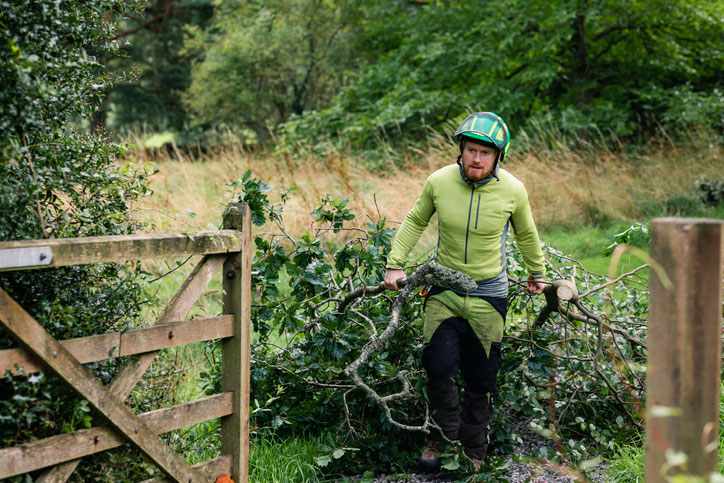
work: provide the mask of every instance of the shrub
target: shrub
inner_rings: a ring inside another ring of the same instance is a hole
[[[701,192],[699,195],[700,199],[706,204],[712,206],[717,206],[724,201],[724,179],[718,181],[712,180],[702,177],[701,177],[695,182],[696,186]]]
[[[97,55],[118,53],[113,37],[115,21],[108,13],[122,14],[125,9],[138,7],[134,2],[102,1],[89,3],[72,1],[51,3],[33,0],[26,2],[5,2],[0,7],[0,29],[2,33],[0,79],[0,195],[0,240],[60,238],[131,233],[139,227],[130,215],[129,204],[146,193],[145,171],[115,162],[125,149],[110,142],[102,133],[86,134],[80,127],[97,106],[103,87],[112,82],[96,59]],[[113,263],[0,273],[0,285],[55,337],[61,339],[80,337],[123,328],[134,318],[145,298],[143,290],[136,278],[139,269]],[[87,402],[69,394],[68,388],[49,373],[13,376],[0,380],[0,439],[4,447],[89,426],[92,415]],[[117,360],[111,363],[90,365],[96,374],[107,382],[118,364]],[[16,345],[5,332],[0,331],[0,350]]]

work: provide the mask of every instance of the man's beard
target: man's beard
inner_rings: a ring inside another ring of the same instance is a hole
[[[483,179],[488,176],[491,172],[485,172],[484,168],[476,169],[472,169],[472,167],[468,167],[467,169],[463,169],[467,178],[473,181],[478,181]]]

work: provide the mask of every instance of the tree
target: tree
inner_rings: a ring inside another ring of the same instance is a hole
[[[196,121],[213,126],[223,125],[244,133],[246,138],[267,139],[269,131],[295,114],[325,106],[344,81],[344,71],[350,67],[350,32],[358,16],[359,8],[355,0],[250,0],[233,0],[218,5],[213,25],[205,31],[197,27],[190,28],[193,35],[187,43],[189,52],[200,52],[203,58],[192,66],[192,82],[184,97],[187,106],[194,112]]]
[[[694,2],[649,0],[630,2],[611,0],[592,2],[585,0],[547,2],[508,0],[504,2],[432,2],[417,9],[414,15],[391,17],[389,28],[406,33],[402,40],[385,45],[377,60],[362,68],[338,93],[330,107],[318,112],[309,112],[285,125],[284,130],[293,140],[314,139],[321,133],[340,134],[357,145],[369,149],[381,137],[391,140],[402,135],[420,138],[430,126],[440,129],[450,120],[457,123],[469,110],[493,110],[516,128],[532,121],[544,126],[543,130],[586,137],[630,136],[636,133],[650,133],[659,123],[676,131],[694,124],[723,132],[724,124],[720,114],[724,105],[724,25],[721,21],[724,7],[719,1]],[[379,45],[370,39],[372,48],[379,52]]]
[[[109,89],[102,112],[104,124],[110,120],[109,128],[124,131],[136,129],[187,131],[191,122],[181,99],[181,93],[187,89],[191,81],[190,74],[191,56],[183,51],[185,27],[189,26],[204,29],[213,15],[213,7],[211,0],[153,0],[142,11],[130,12],[125,16],[113,38],[125,43],[123,55],[113,54],[104,60],[109,71],[122,73],[135,70],[139,76]]]
[[[361,472],[374,468],[387,472],[413,465],[431,422],[424,392],[424,374],[418,357],[424,341],[421,327],[424,298],[410,296],[419,282],[434,283],[433,272],[447,272],[445,281],[437,284],[464,286],[462,278],[418,260],[409,260],[409,285],[399,294],[383,290],[384,264],[394,232],[383,219],[350,213],[346,200],[325,198],[313,212],[308,233],[293,237],[284,227],[284,207],[289,192],[282,192],[281,202],[272,206],[266,194],[270,188],[248,172],[233,184],[243,201],[250,204],[256,225],[275,224],[256,236],[251,280],[259,292],[250,314],[257,336],[252,347],[251,391],[257,406],[254,417],[257,428],[273,428],[276,436],[323,433],[327,442],[318,461],[329,472]],[[547,247],[548,271],[561,279],[547,287],[545,297],[530,297],[525,289],[527,275],[521,253],[509,245],[508,273],[511,278],[510,300],[497,393],[493,439],[501,453],[509,452],[516,435],[508,423],[518,417],[554,441],[555,451],[535,455],[551,461],[580,463],[615,447],[615,443],[627,441],[644,419],[640,402],[645,390],[647,285],[638,268],[613,280],[585,271],[579,263]],[[633,228],[615,241],[625,244],[637,229]],[[219,372],[209,375],[211,387],[219,385]],[[446,467],[454,469],[456,460]]]
[[[0,180],[0,240],[54,238],[131,233],[139,226],[130,215],[129,204],[146,193],[145,173],[118,162],[124,148],[110,142],[102,133],[89,134],[75,126],[89,118],[98,107],[102,91],[113,82],[91,51],[99,56],[116,54],[114,20],[128,9],[140,8],[134,1],[50,2],[30,0],[25,2],[5,2],[0,5],[0,58]],[[145,298],[143,290],[136,278],[137,272],[122,265],[111,263],[0,273],[0,285],[56,338],[63,339],[96,334],[126,326],[138,312]],[[12,376],[0,380],[0,438],[4,447],[60,432],[70,432],[90,424],[91,415],[87,402],[68,395],[67,389],[51,375],[42,373],[29,376]],[[91,366],[102,376],[109,377],[113,370],[113,364]],[[0,331],[0,348],[5,349],[15,344],[6,333]]]

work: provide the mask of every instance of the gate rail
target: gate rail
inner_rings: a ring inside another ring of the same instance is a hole
[[[193,233],[142,234],[64,239],[0,242],[0,271],[190,255],[204,255],[152,326],[139,329],[67,340],[58,341],[0,287],[0,325],[19,341],[22,347],[0,351],[0,379],[7,373],[29,373],[50,369],[91,405],[108,425],[62,434],[0,450],[0,479],[6,478],[49,467],[37,481],[67,481],[82,457],[129,443],[134,444],[173,481],[186,482],[214,481],[220,474],[229,473],[236,482],[248,482],[251,267],[251,214],[247,204],[230,204],[224,219],[223,230]],[[222,360],[221,393],[186,403],[136,415],[123,403],[161,349],[212,339],[222,339]],[[221,416],[221,456],[192,467],[163,442],[157,435]],[[204,319],[183,320],[219,268],[223,270],[223,315]],[[126,355],[139,355],[127,362],[107,387],[81,364]]]

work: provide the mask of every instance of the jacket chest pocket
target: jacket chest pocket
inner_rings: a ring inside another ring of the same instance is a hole
[[[499,236],[511,215],[510,208],[500,198],[482,193],[476,193],[472,201],[469,230],[477,234],[489,236]]]

